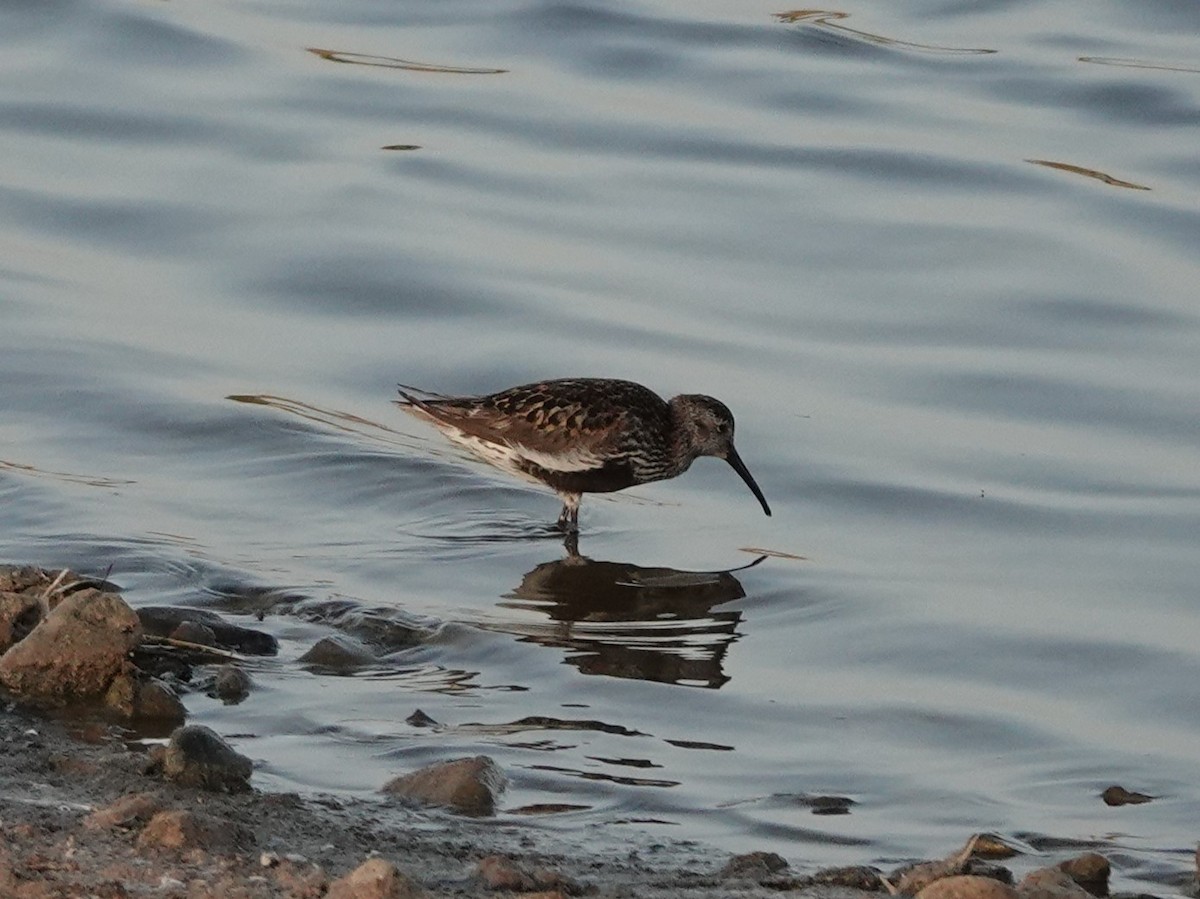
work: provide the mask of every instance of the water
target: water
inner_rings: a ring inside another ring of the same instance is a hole
[[[488,752],[512,775],[504,816],[615,848],[635,839],[692,839],[724,851],[772,848],[802,867],[946,853],[981,829],[1036,847],[1095,840],[1118,861],[1117,885],[1165,891],[1195,845],[1197,652],[1200,224],[1200,8],[1192,3],[874,3],[820,15],[758,3],[296,3],[283,4],[10,3],[0,33],[0,311],[1,558],[112,573],[134,603],[186,602],[238,610],[264,590],[402,612],[436,635],[353,677],[307,671],[295,661],[328,628],[295,615],[270,614],[262,625],[284,641],[279,659],[256,663],[254,696],[234,709],[190,696],[192,719],[238,735],[266,787],[371,795],[387,777],[445,756]],[[472,463],[390,405],[396,380],[453,394],[566,375],[625,376],[669,394],[712,392],[738,415],[738,448],[776,511],[770,520],[725,464],[703,459],[683,478],[583,504],[581,550],[594,564],[570,566],[547,529],[558,503]],[[1150,805],[1109,809],[1098,796],[1112,782],[1158,796]],[[849,815],[813,815],[812,796],[853,798]],[[514,812],[547,802],[574,808],[528,819]],[[406,723],[421,708],[438,727]]]

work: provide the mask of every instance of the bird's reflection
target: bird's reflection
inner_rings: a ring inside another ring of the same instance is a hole
[[[519,586],[505,596],[502,607],[540,612],[551,620],[545,624],[509,621],[502,629],[521,635],[521,639],[567,649],[567,661],[586,673],[718,689],[730,679],[723,671],[723,661],[730,645],[737,639],[737,626],[743,614],[737,610],[712,611],[716,607],[745,596],[744,588],[732,572],[758,565],[766,556],[736,570],[696,572],[591,559],[578,554],[576,543],[568,539],[566,558],[540,564],[525,575]]]

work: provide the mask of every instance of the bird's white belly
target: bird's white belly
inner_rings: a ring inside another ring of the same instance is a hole
[[[535,483],[543,483],[527,472],[527,465],[532,464],[552,472],[584,472],[602,467],[605,461],[593,452],[582,448],[573,448],[564,452],[545,452],[517,444],[499,443],[483,439],[453,427],[440,427],[448,438],[490,464],[508,473]]]

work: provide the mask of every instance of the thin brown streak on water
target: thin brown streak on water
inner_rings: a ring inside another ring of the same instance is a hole
[[[1112,186],[1144,191],[1150,191],[1151,187],[1119,179],[1101,171],[1068,163],[1038,159],[1025,159],[1029,163],[1067,172],[1078,174],[1095,179]]]
[[[587,771],[560,766],[555,766],[539,764],[525,766],[530,770],[543,771],[549,771],[586,780],[609,782],[625,786],[632,786],[662,788],[674,788],[680,786],[680,782],[666,779],[644,778],[616,775],[599,772]]]
[[[510,70],[500,68],[455,66],[420,62],[384,56],[323,49],[309,47],[307,51],[319,57],[333,62],[376,67],[390,68],[429,73],[474,75],[503,74]]]
[[[136,484],[135,480],[113,478],[80,474],[42,469],[33,465],[0,459],[0,470],[6,470],[16,473],[68,483],[105,488],[114,488]]]
[[[959,55],[977,55],[996,54],[998,50],[983,48],[959,48],[918,43],[896,39],[842,25],[838,21],[850,18],[850,13],[824,10],[798,10],[773,14],[778,21],[785,24],[799,24],[803,26],[849,36],[853,39],[877,45],[934,54]]]
[[[808,557],[779,550],[757,547],[740,547],[738,551],[758,555],[762,557],[768,557],[799,561],[811,561]],[[755,565],[759,563],[761,559],[753,561],[750,565]]]
[[[1123,58],[1090,56],[1080,56],[1077,61],[1092,64],[1128,68],[1136,68],[1152,70],[1170,71],[1195,74],[1200,74],[1200,67],[1155,62],[1143,60]]]

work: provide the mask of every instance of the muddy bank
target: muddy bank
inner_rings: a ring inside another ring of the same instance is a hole
[[[0,834],[0,898],[157,897],[290,897],[294,899],[519,895],[546,898],[579,895],[623,897],[768,897],[783,893],[818,899],[847,899],[894,894],[930,899],[1084,899],[1108,896],[1109,860],[1095,852],[1068,851],[1006,861],[1017,853],[1001,840],[975,838],[943,860],[885,870],[872,867],[797,871],[772,852],[732,857],[691,844],[632,839],[625,850],[603,853],[585,840],[494,816],[504,790],[504,772],[488,757],[452,758],[383,783],[377,801],[260,792],[254,785],[253,764],[208,728],[185,725],[186,709],[176,695],[229,682],[231,703],[252,686],[236,676],[235,652],[272,652],[272,639],[205,610],[130,609],[108,582],[28,569],[0,569],[0,682],[6,702],[0,711]],[[341,617],[373,628],[359,648],[395,642],[392,623],[384,630],[355,610],[339,610]],[[126,738],[149,723],[159,723],[170,741],[152,748]],[[1177,892],[1194,894],[1192,871],[1180,871]],[[1125,791],[1112,800],[1147,801],[1154,798]]]

